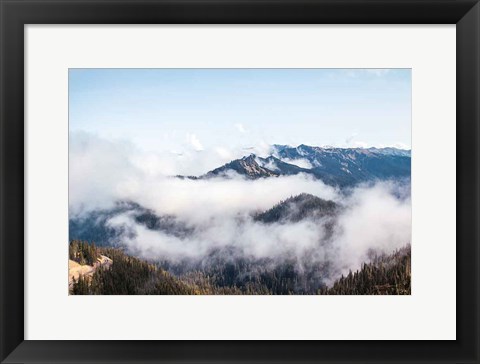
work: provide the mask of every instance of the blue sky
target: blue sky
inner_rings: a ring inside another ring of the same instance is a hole
[[[146,151],[173,151],[181,153],[186,148],[201,150],[218,147],[246,147],[264,144],[363,146],[402,146],[411,148],[411,69],[364,70],[360,69],[70,69],[69,74],[69,120],[71,132],[82,130],[109,139],[128,140]]]

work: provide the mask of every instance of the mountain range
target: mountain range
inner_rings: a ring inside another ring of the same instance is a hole
[[[190,177],[176,176],[181,178],[200,179],[206,179],[214,177],[231,177],[232,172],[250,179],[265,178],[298,174],[302,173],[310,175],[321,180],[326,184],[343,187],[352,186],[362,182],[391,179],[410,179],[411,167],[411,151],[394,148],[344,148],[307,146],[302,144],[296,147],[281,145],[274,145],[271,155],[265,158],[252,154],[237,159],[197,177]]]

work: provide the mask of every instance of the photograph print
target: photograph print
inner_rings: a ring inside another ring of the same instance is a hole
[[[69,69],[69,200],[68,295],[411,295],[411,69]]]

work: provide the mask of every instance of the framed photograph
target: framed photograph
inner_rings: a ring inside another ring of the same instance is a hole
[[[69,293],[73,295],[411,295],[411,69],[336,69],[268,68],[86,69],[69,69]],[[355,131],[342,141],[346,129]],[[358,130],[362,130],[366,141],[358,139]]]
[[[1,0],[1,226],[1,363],[59,362],[296,362],[479,363],[479,229],[479,148],[480,6],[477,1],[284,1],[280,2],[226,1],[23,1]]]

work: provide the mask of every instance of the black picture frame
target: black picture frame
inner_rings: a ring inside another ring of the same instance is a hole
[[[1,24],[1,86],[0,233],[1,272],[0,359],[2,363],[184,362],[247,362],[251,363],[284,362],[354,363],[365,362],[402,363],[479,363],[479,165],[479,148],[480,6],[477,0],[260,0],[95,0],[0,0]],[[457,247],[457,341],[183,341],[24,341],[24,182],[26,177],[24,170],[24,24],[154,24],[158,23],[179,23],[312,24],[456,24],[457,102],[456,126],[457,180],[456,205]]]

